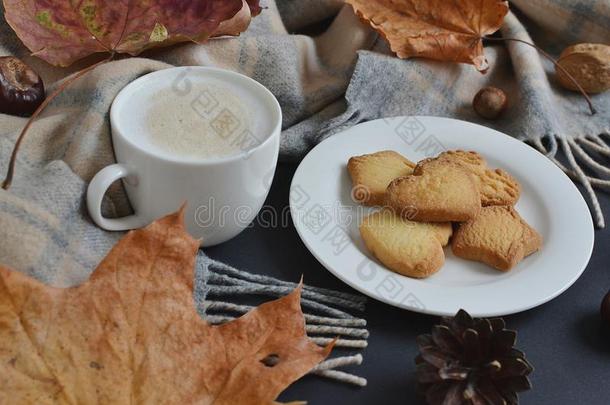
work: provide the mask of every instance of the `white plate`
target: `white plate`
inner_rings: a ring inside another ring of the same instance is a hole
[[[290,206],[294,225],[308,249],[330,272],[352,287],[371,297],[395,306],[426,314],[453,315],[461,308],[476,316],[499,316],[523,311],[547,302],[560,294],[576,281],[587,265],[594,243],[593,223],[588,208],[581,195],[570,179],[547,158],[526,144],[492,129],[466,122],[438,117],[396,117],[357,125],[320,143],[302,161],[293,178],[290,193]],[[503,273],[480,263],[463,260],[452,255],[450,248],[445,248],[446,263],[437,273],[426,279],[411,279],[388,270],[367,251],[357,230],[362,217],[376,208],[359,206],[351,198],[351,183],[345,164],[351,156],[375,152],[384,149],[395,150],[413,161],[436,155],[443,150],[454,149],[475,150],[484,156],[491,167],[500,167],[510,172],[522,184],[522,195],[516,207],[525,220],[544,236],[543,250],[528,257],[509,272]]]

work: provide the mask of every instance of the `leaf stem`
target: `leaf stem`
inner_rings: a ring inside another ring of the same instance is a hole
[[[2,183],[2,189],[8,190],[11,185],[13,178],[17,155],[21,144],[25,136],[32,124],[53,99],[63,92],[64,89],[84,75],[99,66],[112,60],[114,56],[113,52],[109,57],[77,72],[72,76],[63,81],[41,104],[34,112],[28,120],[17,139],[13,148],[6,176]]]
[[[590,109],[591,115],[596,114],[596,110],[593,105],[592,101],[589,96],[582,87],[570,73],[564,68],[548,53],[538,46],[533,43],[527,42],[527,41],[515,38],[499,37],[493,37],[483,36],[482,38],[486,40],[495,41],[512,41],[522,43],[530,46],[534,48],[553,63],[562,73],[566,75],[579,90],[587,102]]]

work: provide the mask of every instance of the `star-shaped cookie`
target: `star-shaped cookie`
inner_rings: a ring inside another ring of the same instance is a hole
[[[483,262],[501,271],[508,271],[524,258],[540,249],[542,245],[542,236],[528,224],[523,219],[512,206],[490,206],[482,208],[481,212],[475,218],[460,225],[453,236],[452,245],[452,250],[455,255],[465,259]]]

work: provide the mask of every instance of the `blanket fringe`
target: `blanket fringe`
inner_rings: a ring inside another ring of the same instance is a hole
[[[530,143],[551,160],[573,180],[582,184],[585,189],[596,228],[605,229],[605,218],[594,188],[605,191],[610,191],[610,179],[605,179],[600,176],[610,176],[610,167],[600,162],[601,159],[610,158],[610,147],[604,140],[601,135],[589,136],[574,139],[555,135],[537,138]],[[560,149],[566,158],[568,166],[559,161],[556,154]],[[584,166],[601,177],[596,177],[587,175],[583,169]],[[548,145],[543,144],[543,139],[548,141]]]
[[[241,301],[250,296],[261,296],[280,297],[291,291],[298,285],[268,276],[245,272],[209,258],[200,252],[197,263],[198,267],[197,288],[201,294],[195,294],[200,312],[207,321],[213,324],[222,324],[235,319],[253,309],[254,306],[229,302],[225,300],[236,298]],[[321,346],[325,346],[334,341],[336,349],[362,350],[368,346],[369,332],[366,328],[366,319],[354,317],[347,310],[363,311],[366,299],[361,296],[306,285],[303,288],[301,302],[304,312],[306,330],[312,341]],[[366,379],[350,373],[336,369],[341,367],[361,365],[362,354],[351,355],[341,355],[326,360],[313,369],[310,374],[357,386],[364,386],[368,383]]]

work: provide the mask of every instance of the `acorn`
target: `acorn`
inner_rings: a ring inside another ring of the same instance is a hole
[[[42,79],[34,70],[18,58],[11,56],[0,57],[0,113],[26,117],[32,115],[34,111],[38,108],[45,98],[45,91]]]
[[[501,89],[494,87],[483,87],[475,96],[472,103],[475,112],[482,117],[488,119],[496,119],[506,109],[507,103],[507,98],[505,93]]]

